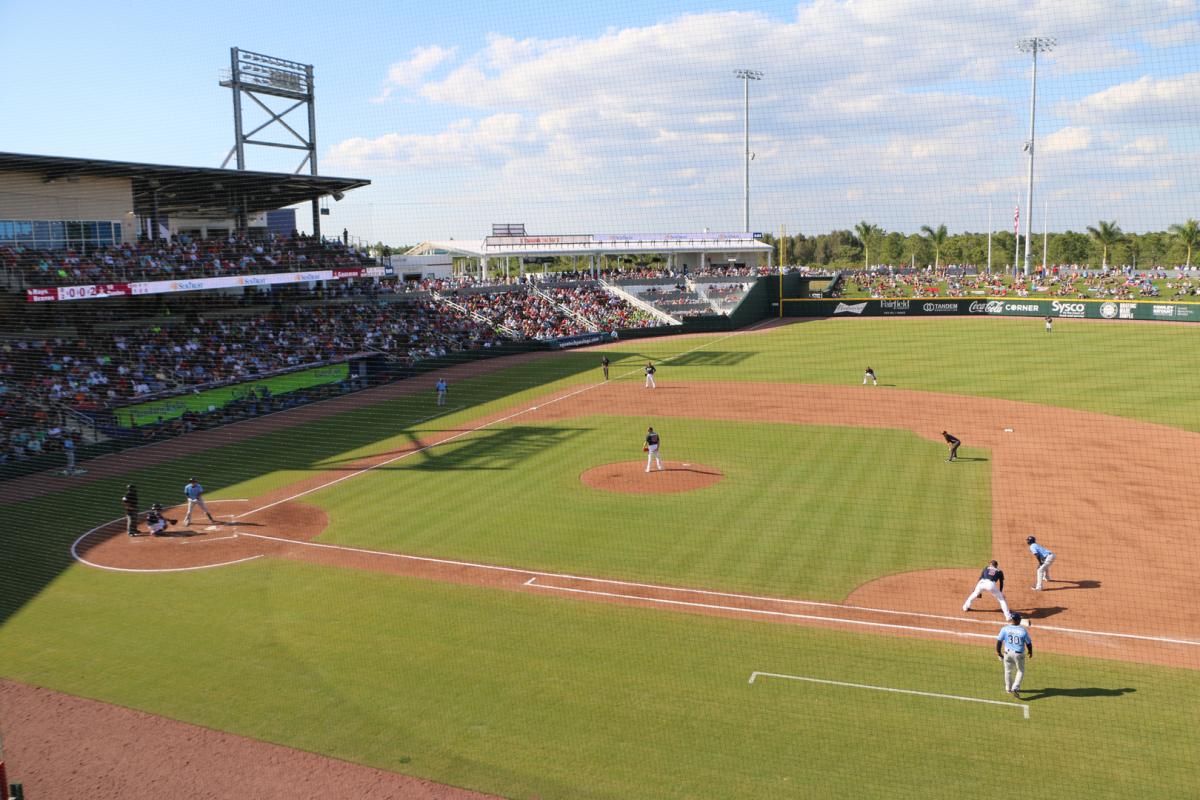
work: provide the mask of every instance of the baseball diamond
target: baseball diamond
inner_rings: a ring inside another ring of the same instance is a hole
[[[1037,340],[1008,320],[860,320],[851,329],[835,320],[605,346],[611,379],[596,375],[590,352],[552,353],[457,366],[447,377],[462,408],[429,419],[431,379],[401,382],[280,415],[165,442],[97,462],[71,494],[106,497],[133,481],[144,496],[174,498],[189,477],[200,476],[217,526],[201,517],[184,526],[182,501],[164,503],[165,537],[125,537],[123,518],[27,478],[3,484],[5,525],[26,516],[45,546],[19,552],[42,567],[5,594],[9,614],[0,636],[9,658],[2,702],[16,708],[30,683],[150,713],[122,724],[161,724],[163,717],[381,769],[362,780],[399,773],[501,796],[579,786],[570,775],[603,762],[612,774],[587,786],[599,796],[619,796],[623,785],[654,786],[654,796],[694,795],[706,781],[733,797],[732,765],[787,761],[782,741],[742,735],[745,730],[817,725],[828,753],[857,751],[850,718],[866,715],[880,732],[922,725],[934,747],[955,754],[980,723],[1006,748],[1038,743],[1095,755],[1132,746],[1115,732],[1133,730],[1149,714],[1166,726],[1186,726],[1200,685],[1200,615],[1175,595],[1200,566],[1189,509],[1175,501],[1175,483],[1200,441],[1186,391],[1153,405],[1132,405],[1120,391],[1082,391],[1105,374],[1151,377],[1157,368],[1129,352],[1148,347],[1190,347],[1172,327],[1108,329],[1080,321]],[[1031,621],[1038,656],[1027,663],[1018,701],[1036,708],[1029,718],[1001,714],[1008,695],[990,653],[1004,619],[986,594],[963,615],[962,598],[989,557],[1007,570],[1007,602]],[[1013,382],[1023,359],[1058,360],[1065,371],[1088,351],[1110,368],[1080,374],[1081,388],[1050,377]],[[1164,786],[1185,786],[1191,762],[1183,745],[1144,749]],[[671,451],[661,473],[630,457],[629,438],[650,421]],[[1027,535],[1035,530],[1068,558],[1036,593]],[[945,333],[1006,341],[1012,360],[983,369]],[[805,676],[826,688],[807,692],[767,682],[745,695],[746,673]],[[861,755],[854,783],[886,783],[902,762]],[[455,730],[472,731],[460,746],[474,765],[451,765],[435,745]],[[662,777],[618,743],[629,738],[675,765]],[[132,657],[171,691],[163,696],[115,668]],[[975,777],[946,766],[937,796],[968,790]],[[643,388],[647,358],[671,372],[671,381],[652,394]],[[291,720],[319,714],[327,726],[297,726],[255,710],[283,703]],[[1101,702],[1112,738],[1077,732]],[[892,385],[862,387],[860,369],[868,354]],[[51,504],[76,526],[56,533],[39,522]],[[381,749],[355,731],[365,723],[401,744]],[[943,429],[963,440],[956,462],[946,465]],[[84,608],[93,597],[106,597],[103,617]],[[1066,768],[1049,785],[1086,779]],[[63,713],[97,714],[96,708],[59,704]],[[86,658],[98,668],[83,675],[70,666]],[[937,705],[929,697],[988,700]],[[1145,569],[1130,570],[1130,546]],[[264,628],[280,649],[263,647]]]

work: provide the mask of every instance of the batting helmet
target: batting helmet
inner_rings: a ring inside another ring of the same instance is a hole
[[[1019,612],[1011,612],[1011,623],[1019,625],[1022,619],[1022,614]]]
[[[1032,544],[1036,542],[1036,537],[1031,535],[1026,538],[1027,545],[1028,544]]]
[[[159,503],[153,503],[151,509],[157,511],[161,511],[163,506]]]

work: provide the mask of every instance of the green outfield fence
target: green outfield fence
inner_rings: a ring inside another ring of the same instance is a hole
[[[782,317],[916,317],[959,316],[1014,316],[1091,319],[1200,322],[1200,303],[1141,300],[1071,299],[994,297],[947,297],[880,299],[809,299],[783,296],[780,300]]]

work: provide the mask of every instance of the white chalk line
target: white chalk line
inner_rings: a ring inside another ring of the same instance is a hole
[[[88,566],[107,571],[129,573],[166,573],[192,571],[233,565],[261,558],[261,554],[226,562],[175,568],[124,568],[101,564],[88,560],[79,554],[78,547],[82,541],[89,536],[110,525],[123,522],[126,518],[122,516],[99,525],[82,534],[72,543],[70,550],[72,557],[77,561]],[[213,504],[217,503],[248,502],[248,499],[213,499],[206,502]]]
[[[736,606],[648,597],[630,594],[554,586],[536,583],[536,578],[530,578],[524,585],[532,588],[638,601],[668,605],[792,619],[827,622],[917,632],[992,640],[996,637],[991,634],[954,631],[949,629],[905,625],[790,612],[747,608]]]
[[[330,487],[365,473],[402,460],[436,447],[538,410],[543,407],[561,402],[605,385],[607,381],[585,385],[566,394],[545,400],[540,403],[477,426],[370,466],[360,469],[319,485],[238,515],[234,518],[242,518],[250,516],[278,505]],[[661,363],[675,359],[753,330],[756,326],[747,328],[705,343],[660,360]],[[640,368],[618,374],[617,379],[640,373]]]
[[[583,576],[443,558],[408,554],[326,543],[296,540],[264,534],[241,532],[242,536],[302,546],[343,551],[413,561],[501,572],[531,577],[523,584],[530,588],[644,601],[654,603],[800,619],[832,622],[974,638],[995,639],[994,634],[962,632],[949,629],[847,619],[835,616],[810,615],[791,612],[750,609],[736,606],[646,597],[640,595],[552,586],[536,582],[537,578],[558,578],[566,580],[643,588],[662,591],[722,597],[792,605],[803,605],[834,609],[849,612],[890,614],[902,616],[937,619],[963,623],[989,625],[997,628],[1003,623],[908,611],[723,592]],[[1160,643],[1200,646],[1199,641],[1040,625],[1037,629],[1099,637],[1131,638]]]
[[[1018,708],[1022,710],[1025,720],[1030,718],[1029,706],[1026,704],[922,691],[822,679],[803,676],[757,671],[750,674],[749,683],[753,685],[758,677],[767,677],[820,684],[918,696],[986,704]]]
[[[235,533],[231,535],[212,538],[203,538],[199,539],[191,538],[185,538],[180,542],[184,544],[205,543],[219,541],[234,539],[238,538],[239,533]]]

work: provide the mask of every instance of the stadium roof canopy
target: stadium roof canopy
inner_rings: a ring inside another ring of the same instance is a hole
[[[409,250],[405,255],[431,255],[444,254],[477,258],[618,255],[640,253],[652,254],[695,253],[713,254],[757,252],[771,254],[774,248],[753,233],[696,233],[604,234],[527,236],[490,236],[482,240],[427,241]]]
[[[369,185],[370,180],[360,179],[195,167],[172,166],[90,159],[5,153],[0,152],[0,172],[23,172],[39,174],[44,182],[76,179],[80,177],[125,178],[130,180],[135,214],[146,216],[152,215],[156,193],[159,213],[175,216],[228,216],[234,208],[253,214],[345,192]]]

